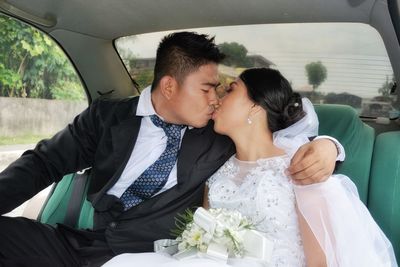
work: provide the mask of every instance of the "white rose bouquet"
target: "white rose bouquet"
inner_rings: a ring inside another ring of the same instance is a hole
[[[177,225],[178,229],[173,232],[177,235],[178,247],[178,254],[195,249],[202,253],[217,254],[233,257],[242,257],[245,252],[245,246],[244,237],[248,230],[254,229],[253,224],[239,212],[233,210],[221,209],[212,209],[206,210],[200,207],[195,212],[187,211],[184,215],[180,215],[177,219]]]
[[[188,210],[183,214],[179,214],[176,220],[177,229],[171,231],[173,235],[177,236],[176,240],[168,239],[162,239],[154,241],[154,251],[161,253],[166,253],[179,260],[197,257],[206,257],[221,261],[228,263],[236,259],[245,258],[258,261],[265,266],[268,264],[271,258],[273,247],[273,243],[261,232],[254,230],[254,225],[244,216],[238,211],[223,209],[212,209],[206,210],[200,207],[194,212]]]

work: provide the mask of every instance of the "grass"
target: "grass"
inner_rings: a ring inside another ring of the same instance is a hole
[[[0,145],[7,145],[26,144],[31,144],[36,143],[41,140],[45,138],[49,138],[51,136],[47,135],[39,135],[25,134],[27,135],[13,136],[14,137],[6,136],[0,136]]]

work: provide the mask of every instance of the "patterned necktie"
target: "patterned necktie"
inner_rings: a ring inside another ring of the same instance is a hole
[[[150,117],[154,125],[163,129],[167,137],[167,144],[166,148],[159,158],[142,173],[126,190],[122,195],[120,199],[124,206],[124,211],[125,211],[147,199],[151,198],[156,193],[164,186],[168,179],[170,173],[177,159],[181,134],[181,130],[186,126],[166,123],[160,119],[157,115],[152,115]]]

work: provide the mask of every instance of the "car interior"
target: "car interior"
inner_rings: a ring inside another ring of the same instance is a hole
[[[258,0],[242,1],[238,0],[168,1],[122,1],[88,0],[84,1],[72,0],[67,1],[37,0],[0,0],[0,13],[17,19],[35,27],[46,34],[56,42],[65,53],[75,68],[87,93],[89,103],[98,98],[116,98],[131,97],[140,94],[139,86],[131,76],[116,47],[116,40],[122,37],[134,36],[156,32],[200,28],[241,25],[311,23],[345,23],[364,24],[374,29],[382,39],[395,80],[400,80],[400,0],[349,0],[343,1],[321,0],[299,0],[295,2],[288,0],[272,1]],[[348,175],[355,182],[361,199],[366,205],[376,221],[391,241],[398,261],[400,261],[400,126],[398,117],[387,119],[372,117],[361,117],[352,106],[341,104],[314,103],[320,123],[319,134],[332,136],[338,139],[345,148],[346,160],[337,166],[336,172]],[[54,187],[36,219],[49,224],[64,223],[77,228],[91,228],[93,224],[93,209],[85,196],[90,179],[90,169],[67,175]],[[400,91],[394,84],[392,90],[393,97],[399,97]]]

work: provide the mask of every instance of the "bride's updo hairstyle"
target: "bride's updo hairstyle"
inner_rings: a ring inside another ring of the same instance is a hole
[[[251,68],[242,72],[239,77],[245,84],[250,99],[256,104],[267,110],[268,126],[272,133],[273,132],[286,128],[301,119],[306,114],[304,113],[300,94],[293,92],[292,88],[288,81],[283,77],[279,71],[267,68]]]

